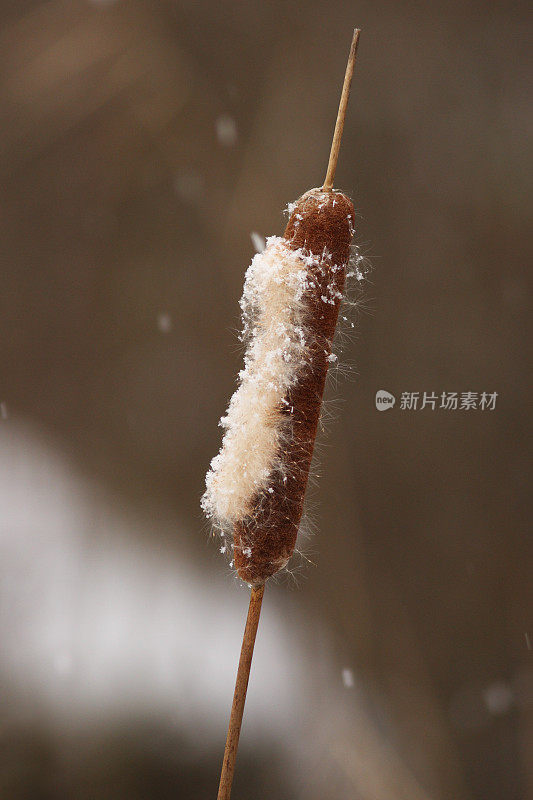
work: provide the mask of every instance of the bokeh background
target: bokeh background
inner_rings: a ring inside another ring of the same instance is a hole
[[[531,221],[526,145],[532,116],[525,97],[530,68],[528,4],[517,2],[226,2],[182,0],[19,0],[0,7],[0,246],[2,254],[0,387],[1,613],[0,795],[7,800],[214,798],[248,594],[222,560],[198,509],[205,471],[220,442],[218,425],[242,359],[236,337],[242,279],[259,237],[282,231],[285,204],[322,180],[353,26],[364,29],[336,181],[357,203],[359,245],[372,264],[363,303],[339,340],[343,368],[328,384],[327,429],[319,447],[320,480],[310,490],[310,527],[288,574],[267,589],[234,787],[235,798],[394,800],[515,800],[533,797],[533,641],[530,533],[528,510],[530,405],[527,229]],[[494,411],[399,410],[403,391],[498,392]],[[380,388],[396,394],[396,408],[378,414],[373,399]]]

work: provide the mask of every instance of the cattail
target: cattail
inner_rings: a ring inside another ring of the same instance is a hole
[[[250,606],[243,640],[218,796],[219,800],[229,800],[247,686],[265,581],[285,566],[293,553],[300,523],[328,368],[335,359],[331,349],[344,288],[355,218],[353,203],[342,193],[332,190],[359,35],[356,29],[352,42],[324,186],[309,191],[288,207],[290,215],[283,237],[269,237],[264,251],[255,256],[247,272],[242,300],[243,336],[246,345],[244,369],[240,372],[240,383],[220,424],[225,430],[220,452],[212,461],[201,506],[221,534],[227,536],[234,563],[240,577],[251,586]]]
[[[286,565],[294,549],[301,516],[327,371],[332,359],[331,345],[343,292],[354,222],[354,210],[351,201],[342,193],[315,189],[308,192],[291,206],[291,213],[283,239],[272,237],[263,253],[256,255],[247,274],[243,299],[245,332],[250,335],[240,384],[222,421],[226,431],[221,452],[215,459],[207,479],[208,488],[203,499],[204,507],[222,531],[231,530],[233,534],[233,557],[239,576],[249,584],[258,585]]]

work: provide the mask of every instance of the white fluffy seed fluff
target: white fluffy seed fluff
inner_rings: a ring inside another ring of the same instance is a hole
[[[308,284],[308,267],[317,261],[313,257],[291,249],[283,238],[269,237],[265,250],[254,257],[247,271],[241,304],[243,324],[242,338],[246,343],[243,370],[239,373],[240,384],[232,397],[227,411],[219,424],[225,429],[220,452],[212,461],[206,480],[206,491],[202,499],[202,509],[222,531],[252,511],[252,503],[258,492],[268,490],[269,479],[275,470],[282,466],[279,462],[280,445],[287,429],[288,416],[280,411],[288,390],[297,380],[309,357],[309,341],[306,332],[305,305],[302,299]]]

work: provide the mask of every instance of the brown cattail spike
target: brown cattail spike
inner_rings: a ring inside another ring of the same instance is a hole
[[[355,64],[358,42],[359,41],[360,29],[355,29],[353,35],[338,111],[334,133],[326,175],[323,186],[323,191],[332,191],[343,131],[347,107]]]
[[[300,251],[314,257],[308,269],[308,288],[305,295],[306,313],[305,334],[309,342],[308,362],[299,379],[289,391],[281,408],[290,421],[290,435],[280,455],[283,467],[273,478],[268,489],[256,497],[253,513],[234,525],[234,559],[240,578],[253,585],[260,584],[286,565],[294,549],[303,510],[304,499],[313,452],[332,343],[344,286],[346,266],[349,259],[355,212],[352,202],[341,192],[324,193],[321,189],[313,189],[306,193],[295,203],[284,234],[285,239],[292,250]]]

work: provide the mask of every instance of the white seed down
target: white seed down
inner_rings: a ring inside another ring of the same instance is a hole
[[[242,338],[246,343],[243,370],[239,373],[240,384],[231,399],[226,413],[219,423],[225,430],[220,451],[212,461],[206,480],[206,491],[202,499],[202,506],[206,514],[222,530],[245,517],[252,509],[252,504],[259,491],[267,491],[270,477],[279,464],[280,445],[287,430],[288,416],[280,410],[289,389],[297,380],[309,357],[309,337],[306,331],[306,307],[302,300],[308,285],[308,268],[317,262],[316,258],[291,249],[283,238],[269,237],[264,251],[255,255],[247,271],[241,304],[243,324]]]

